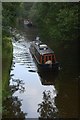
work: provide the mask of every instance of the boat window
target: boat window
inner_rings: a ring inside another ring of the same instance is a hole
[[[42,56],[42,64],[44,64],[44,56]]]
[[[46,62],[48,60],[46,55]]]
[[[40,50],[44,50],[44,48],[39,48]]]
[[[41,50],[45,50],[49,49],[45,47],[43,48],[38,48]]]
[[[39,44],[39,49],[42,50],[47,50],[48,48],[46,44],[41,44],[40,46]]]
[[[44,63],[48,61],[49,60],[53,61],[52,60],[52,55],[45,55],[44,58]]]
[[[49,56],[49,60],[51,60],[51,56]]]

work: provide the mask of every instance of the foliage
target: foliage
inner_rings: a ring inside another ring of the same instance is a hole
[[[7,37],[6,37],[4,38],[3,39],[2,45],[3,47],[3,52],[7,51],[5,52],[8,54],[10,54],[12,51],[12,47],[11,38]],[[6,47],[5,45],[6,43]]]
[[[9,89],[8,91],[9,79],[10,69],[12,61],[12,50],[13,52],[12,46],[11,39],[7,37],[5,37],[4,39],[3,37],[2,47],[3,45],[2,52],[2,88],[3,96],[3,100],[8,94],[8,93]]]
[[[13,95],[14,92],[19,90],[20,92],[24,92],[25,89],[23,85],[24,84],[22,80],[19,80],[19,79],[13,79],[13,78],[11,78],[13,82],[17,83],[15,85],[11,85],[8,87],[10,92],[8,93],[8,92],[6,92],[8,96],[7,99],[3,99],[3,102],[4,104],[3,104],[3,109],[2,112],[3,112],[2,118],[3,117],[4,120],[5,118],[22,118],[24,120],[25,119],[25,117],[27,115],[27,113],[23,113],[20,108],[22,104],[21,104],[21,100],[20,99],[18,100],[18,97],[13,97],[12,95]],[[11,93],[10,95],[9,93]],[[4,97],[4,98],[6,98]],[[8,89],[7,89],[8,90]]]
[[[78,7],[79,7],[78,3],[54,3],[56,2],[51,3],[45,2],[47,3],[42,2],[44,3],[34,3],[31,9],[30,14],[31,19],[33,19],[39,28],[41,37],[45,40],[47,41],[50,40],[48,41],[53,41],[55,45],[56,44],[59,44],[67,40],[69,40],[69,41],[78,39],[78,24],[79,26],[78,17],[79,13],[78,12]]]
[[[20,3],[18,1],[17,3],[13,2],[4,2],[6,3],[2,3],[2,9],[3,7],[2,12],[2,25],[5,26],[12,26],[13,27],[16,23],[16,19],[19,15],[19,7]]]
[[[26,117],[27,113],[23,113],[23,111],[21,111],[21,104],[22,106],[21,101],[20,99],[19,101],[17,96],[14,97],[13,95],[12,97],[8,97],[7,100],[4,100],[4,104],[5,104],[4,108],[3,117],[2,115],[3,119],[7,119],[5,118],[9,119],[12,118],[13,119],[17,119],[17,118],[25,120],[25,115]]]
[[[26,4],[24,3],[20,4],[22,5],[23,11],[20,13],[22,13],[21,16],[23,16],[24,19],[28,19],[29,12],[33,4],[33,2],[27,2]]]
[[[2,2],[2,85],[3,99],[7,97],[9,93],[8,84],[9,86],[9,79],[11,78],[9,78],[11,63],[12,63],[12,59],[13,55],[12,56],[13,51],[11,39],[10,30],[13,28],[11,27],[15,27],[17,22],[17,18],[19,17],[19,11],[20,5],[21,3],[8,2],[4,2],[3,4]]]

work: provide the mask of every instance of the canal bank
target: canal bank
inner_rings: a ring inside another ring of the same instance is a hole
[[[2,51],[2,94],[3,92],[2,96],[3,102],[5,98],[6,100],[6,98],[9,94],[9,86],[10,72],[12,63],[13,55],[13,49],[12,42],[10,37],[7,37],[3,38],[2,46],[3,44]]]

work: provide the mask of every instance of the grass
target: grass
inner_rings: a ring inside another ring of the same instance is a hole
[[[13,57],[12,52],[13,51],[12,46],[11,39],[6,37],[5,37],[2,42],[3,42],[2,45],[3,45],[2,52],[2,98],[3,100],[6,99],[6,98],[9,94],[9,83],[10,75],[10,71],[12,60],[12,55]]]

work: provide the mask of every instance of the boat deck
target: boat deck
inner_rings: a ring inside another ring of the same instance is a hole
[[[40,44],[34,43],[34,45],[37,50],[41,55],[48,54],[55,54],[53,53],[55,52],[48,47],[49,46],[45,47],[44,48],[45,44],[41,44],[40,42]],[[44,45],[42,49],[42,47],[39,46],[41,46]]]

